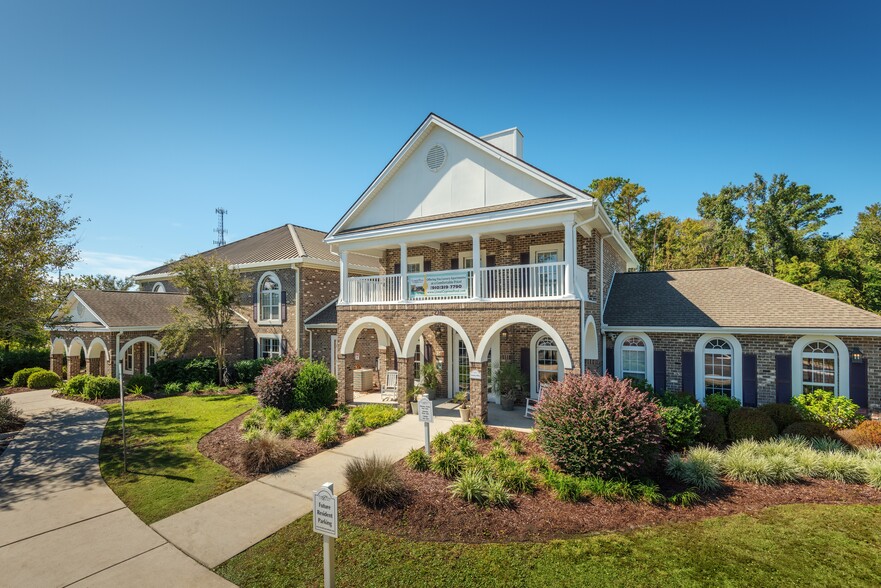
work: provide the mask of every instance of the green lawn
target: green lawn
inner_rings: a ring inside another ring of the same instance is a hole
[[[186,509],[243,484],[245,480],[199,453],[197,443],[204,435],[256,405],[256,397],[242,396],[174,397],[126,404],[126,429],[128,441],[128,473],[123,473],[122,464],[119,404],[106,406],[110,417],[101,443],[100,466],[104,479],[129,508],[145,522],[151,523]]]
[[[881,506],[790,505],[766,509],[756,516],[739,515],[657,527],[630,533],[610,533],[574,540],[512,544],[470,544],[412,542],[343,524],[337,546],[337,583],[341,588],[376,586],[490,587],[547,586],[661,586],[877,586],[881,573]],[[299,520],[217,568],[217,572],[240,586],[321,586],[321,539],[311,529],[311,515]]]

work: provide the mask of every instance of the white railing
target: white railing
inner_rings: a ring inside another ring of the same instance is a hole
[[[563,297],[566,293],[565,282],[566,262],[481,268],[481,288],[482,298],[492,300],[508,300],[517,299]]]
[[[595,297],[591,290],[591,278],[589,270],[578,265],[575,266],[575,294],[579,299],[591,301],[595,301]]]
[[[354,304],[377,303],[389,303],[401,300],[401,276],[397,274],[391,275],[385,275],[362,277],[350,277],[347,281],[348,290],[347,295],[347,302]]]

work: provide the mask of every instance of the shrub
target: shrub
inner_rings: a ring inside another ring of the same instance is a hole
[[[706,395],[704,402],[707,409],[719,413],[726,419],[732,411],[741,407],[741,403],[738,399],[722,394],[715,393]]]
[[[866,420],[858,425],[855,430],[857,440],[861,446],[881,446],[881,421],[871,420]]]
[[[314,433],[314,439],[315,443],[322,447],[328,447],[339,442],[339,436],[337,427],[337,423],[332,417],[328,416],[316,429]]]
[[[216,358],[210,357],[198,357],[187,359],[167,359],[158,361],[148,367],[148,371],[158,385],[163,385],[170,382],[180,382],[185,385],[191,382],[216,382],[218,371]]]
[[[582,483],[578,478],[564,473],[548,470],[543,474],[543,483],[551,491],[555,498],[564,502],[578,502],[582,496]]]
[[[434,473],[438,474],[448,479],[453,479],[459,475],[464,465],[464,457],[458,451],[452,450],[448,450],[436,453],[432,456],[431,469]]]
[[[349,416],[349,417],[344,428],[344,433],[349,436],[354,437],[359,436],[364,434],[366,427],[365,421],[363,413],[357,413],[353,411]]]
[[[252,359],[241,360],[232,364],[232,370],[234,375],[233,379],[234,383],[241,384],[246,384],[253,383],[260,374],[265,366],[270,365],[279,361],[277,358],[258,358]]]
[[[370,508],[379,508],[398,503],[406,497],[406,487],[395,468],[392,460],[372,455],[363,460],[355,459],[348,462],[345,467],[344,472],[349,490],[356,496],[361,503]]]
[[[85,398],[93,400],[113,398],[119,394],[119,382],[115,378],[103,376],[98,377],[93,377],[87,381],[84,387],[83,394]]]
[[[701,417],[702,410],[699,405],[695,404],[685,407],[674,406],[661,408],[660,412],[663,421],[664,437],[669,446],[678,450],[692,445],[700,431],[702,422]]]
[[[866,481],[868,472],[864,464],[864,460],[857,454],[845,451],[834,451],[826,453],[821,453],[819,468],[815,473],[815,477],[825,478],[845,483],[862,483]]]
[[[801,414],[797,408],[791,404],[775,403],[759,406],[759,410],[771,418],[776,425],[779,431],[783,431],[788,427],[793,424],[804,420]]]
[[[50,350],[43,348],[36,349],[32,348],[19,349],[0,351],[0,382],[10,378],[19,370],[30,367],[38,367],[47,370],[50,366]]]
[[[449,487],[452,495],[457,498],[480,505],[484,504],[488,501],[487,490],[487,481],[482,473],[472,469],[463,472]]]
[[[307,360],[300,362],[300,370],[294,388],[293,404],[295,408],[302,408],[308,410],[332,407],[337,401],[337,380],[324,363]]]
[[[668,392],[663,394],[653,397],[660,406],[667,407],[689,407],[699,404],[691,394],[685,393],[678,393]]]
[[[202,390],[205,386],[204,384],[198,381],[192,381],[186,384],[186,388],[187,392],[192,393],[197,393]]]
[[[132,376],[127,383],[127,388],[131,389],[136,386],[140,386],[143,392],[148,394],[153,392],[155,387],[155,381],[153,377],[147,374],[138,374]]]
[[[294,408],[294,390],[302,365],[301,361],[297,358],[289,356],[281,361],[265,368],[262,373],[255,381],[255,391],[260,405],[278,408],[284,412],[288,412]]]
[[[486,495],[488,504],[494,507],[501,508],[506,508],[510,506],[512,502],[511,495],[508,491],[505,484],[502,481],[492,478],[487,481],[486,488]]]
[[[727,427],[724,417],[718,412],[705,409],[701,411],[701,427],[696,440],[704,444],[715,446],[722,446],[727,440]]]
[[[14,373],[10,381],[10,385],[13,387],[26,387],[29,377],[35,373],[45,371],[44,368],[38,367],[31,367],[27,368],[21,369]]]
[[[610,376],[598,376],[588,373],[579,377],[571,376],[548,387],[535,411],[535,429],[542,448],[567,472],[577,474],[591,474],[607,478],[637,474],[652,464],[657,456],[662,435],[661,420],[656,404],[650,401],[648,394],[635,389],[626,382],[616,380]]]
[[[31,389],[39,389],[58,388],[62,386],[61,378],[54,372],[46,370],[41,370],[31,374],[27,380],[27,387]]]
[[[69,379],[64,385],[62,391],[65,395],[72,396],[84,396],[84,389],[86,384],[93,376],[86,374],[81,374]]]
[[[183,384],[180,382],[169,382],[164,385],[163,390],[166,395],[175,395],[179,394],[183,392],[184,388]]]
[[[785,436],[797,436],[809,439],[828,437],[832,437],[834,433],[826,426],[818,422],[808,421],[800,421],[792,424],[785,428],[782,434]]]
[[[733,409],[728,418],[728,427],[731,439],[734,441],[751,438],[760,441],[770,439],[778,434],[777,428],[772,419],[762,412],[755,408],[744,408]]]
[[[285,466],[293,461],[293,451],[276,433],[265,431],[252,431],[246,439],[247,441],[241,452],[240,457],[242,467],[248,471],[258,473],[268,473]]]
[[[421,448],[415,448],[408,453],[405,459],[406,464],[412,469],[419,472],[427,471],[431,465],[431,457]]]
[[[859,413],[859,407],[848,398],[841,396],[835,396],[832,391],[818,389],[811,392],[807,392],[792,398],[792,403],[799,411],[805,420],[819,422],[834,430],[852,428],[864,419]]]
[[[13,429],[20,427],[24,422],[22,418],[22,411],[13,405],[11,399],[4,397],[0,397],[0,433],[5,433]]]
[[[404,416],[404,411],[396,407],[387,405],[375,404],[369,404],[353,408],[350,413],[350,418],[356,414],[363,418],[365,428],[372,429],[383,427],[395,422]]]

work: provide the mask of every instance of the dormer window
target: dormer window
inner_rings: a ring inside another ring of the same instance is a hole
[[[165,293],[166,291],[164,284],[162,282],[158,282],[152,287],[152,292],[157,293]]]
[[[258,285],[258,322],[281,322],[282,318],[281,306],[282,302],[280,279],[272,272],[263,275]]]

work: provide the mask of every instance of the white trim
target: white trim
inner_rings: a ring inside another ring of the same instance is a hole
[[[57,337],[53,339],[50,348],[50,355],[57,355],[55,347],[55,343],[61,342],[62,349],[61,350],[66,358],[67,356],[68,345],[63,337]]]
[[[312,319],[331,306],[337,304],[338,300],[332,300],[310,315],[305,319],[304,318],[303,324],[305,325]],[[320,325],[309,325],[307,328],[314,328]],[[323,323],[321,325],[332,325],[329,323]],[[335,322],[333,325],[335,326]]]
[[[415,350],[415,345],[425,328],[433,324],[444,324],[450,327],[462,337],[468,351],[469,357],[469,361],[476,362],[474,349],[465,329],[456,321],[446,316],[437,315],[425,317],[416,322],[411,328],[406,336],[404,344],[402,348],[403,354],[400,356],[407,358],[412,357]]]
[[[487,329],[482,338],[476,352],[476,362],[485,362],[487,359],[487,353],[493,337],[504,328],[519,323],[523,323],[535,326],[542,330],[555,341],[561,356],[564,369],[572,369],[574,367],[569,350],[561,336],[552,326],[542,319],[528,315],[509,315],[495,322]]]
[[[97,346],[95,345],[100,343],[100,347],[104,350],[106,359],[109,359],[109,348],[105,342],[100,337],[96,337],[98,338],[93,339],[89,346],[88,350],[86,352],[86,357],[92,359],[96,359],[100,357],[99,355],[92,356],[93,348]]]
[[[161,342],[153,337],[145,336],[140,336],[125,343],[119,351],[119,357],[123,355],[127,349],[138,343],[143,342],[148,342],[156,346],[157,350],[157,357],[161,356],[162,354]]]
[[[268,269],[285,269],[297,265],[303,265],[308,267],[327,268],[339,271],[339,262],[309,257],[298,257],[292,258],[235,264],[229,264],[229,268],[235,270]],[[131,277],[137,283],[173,278],[178,274],[174,272],[164,272],[153,274],[147,274]],[[356,264],[349,264],[350,268],[358,271],[377,274],[381,271],[379,267]]]
[[[338,336],[334,334],[330,336],[330,369],[335,378],[337,376],[336,371],[337,360],[338,346]]]
[[[540,340],[546,337],[553,339],[549,334],[540,329],[532,338],[530,342],[530,372],[529,376],[530,384],[530,397],[534,400],[538,400],[538,380],[539,372],[538,368],[537,345]],[[564,370],[562,362],[558,362],[557,375],[560,382],[564,377]],[[555,342],[558,355],[558,360],[561,356],[560,349]]]
[[[459,269],[461,270],[468,269],[472,268],[465,268],[464,263],[465,260],[473,260],[474,255],[472,249],[467,251],[462,251],[458,253]],[[487,249],[480,249],[481,263],[480,268],[487,268],[486,262],[487,254]]]
[[[558,257],[557,262],[564,262],[564,243],[552,243],[551,244],[535,245],[531,245],[529,249],[530,257],[530,263],[537,264],[536,255],[540,253],[556,252]]]
[[[377,333],[378,347],[386,347],[390,341],[398,357],[404,357],[400,346],[393,331],[387,322],[377,317],[371,316],[366,316],[358,319],[351,324],[344,335],[340,348],[342,353],[346,355],[354,353],[354,347],[358,337],[365,328],[373,328]]]
[[[824,335],[833,336],[837,335],[854,336],[881,337],[881,329],[842,328],[838,329],[828,328],[796,328],[752,327],[748,328],[706,327],[658,327],[636,326],[611,326],[604,323],[602,328],[606,332],[633,333],[720,333],[737,335],[756,334],[769,334],[792,335],[800,334],[809,335]]]
[[[837,354],[835,370],[837,380],[835,394],[842,397],[850,398],[850,385],[849,381],[850,367],[850,353],[848,348],[837,336],[821,335],[805,335],[797,340],[792,348],[791,358],[792,362],[792,397],[800,396],[803,392],[802,355],[805,346],[811,343],[820,341],[828,343],[835,348]]]
[[[588,316],[584,323],[584,337],[583,350],[584,360],[599,360],[599,336],[595,320],[592,314],[588,314]],[[589,339],[591,326],[593,329],[593,338]]]
[[[122,358],[123,356],[122,365],[122,370],[123,374],[127,374],[132,375],[134,372],[134,346],[131,346],[122,351]],[[131,357],[131,366],[128,368],[126,364],[129,357]]]
[[[80,337],[74,337],[70,343],[67,347],[68,351],[68,356],[71,349],[78,343],[81,349],[85,352],[88,348]]]
[[[743,354],[741,344],[737,338],[730,334],[713,332],[705,334],[698,339],[694,348],[695,366],[695,398],[703,404],[706,395],[705,390],[705,360],[704,356],[706,344],[713,339],[721,339],[725,341],[731,346],[732,356],[731,376],[732,380],[732,397],[743,403]]]
[[[654,386],[654,364],[653,360],[654,354],[654,349],[652,340],[647,334],[638,332],[628,332],[627,334],[618,336],[615,340],[614,352],[615,356],[614,368],[615,370],[615,377],[619,379],[623,379],[623,365],[622,350],[625,340],[632,337],[636,337],[642,340],[645,346],[645,350],[646,356],[645,360],[646,372],[646,381],[652,386]]]
[[[281,294],[283,290],[282,281],[274,271],[266,271],[261,276],[256,283],[257,303],[257,326],[277,326],[282,324],[282,307]],[[262,285],[267,277],[271,277],[278,286],[278,295],[279,299],[278,306],[278,319],[265,319],[262,317],[263,311],[263,303],[262,299],[263,291]]]
[[[258,342],[258,346],[257,351],[258,359],[264,358],[263,354],[262,341],[265,340],[276,340],[278,343],[278,356],[268,356],[271,357],[284,357],[284,352],[282,348],[282,334],[258,334],[257,337]]]
[[[160,281],[159,281],[154,284],[154,285],[151,291],[153,293],[166,293],[166,289],[164,283]]]
[[[406,266],[419,264],[419,270],[413,273],[424,273],[424,256],[420,255],[408,255],[406,264]],[[407,268],[407,274],[409,274],[409,268]]]

